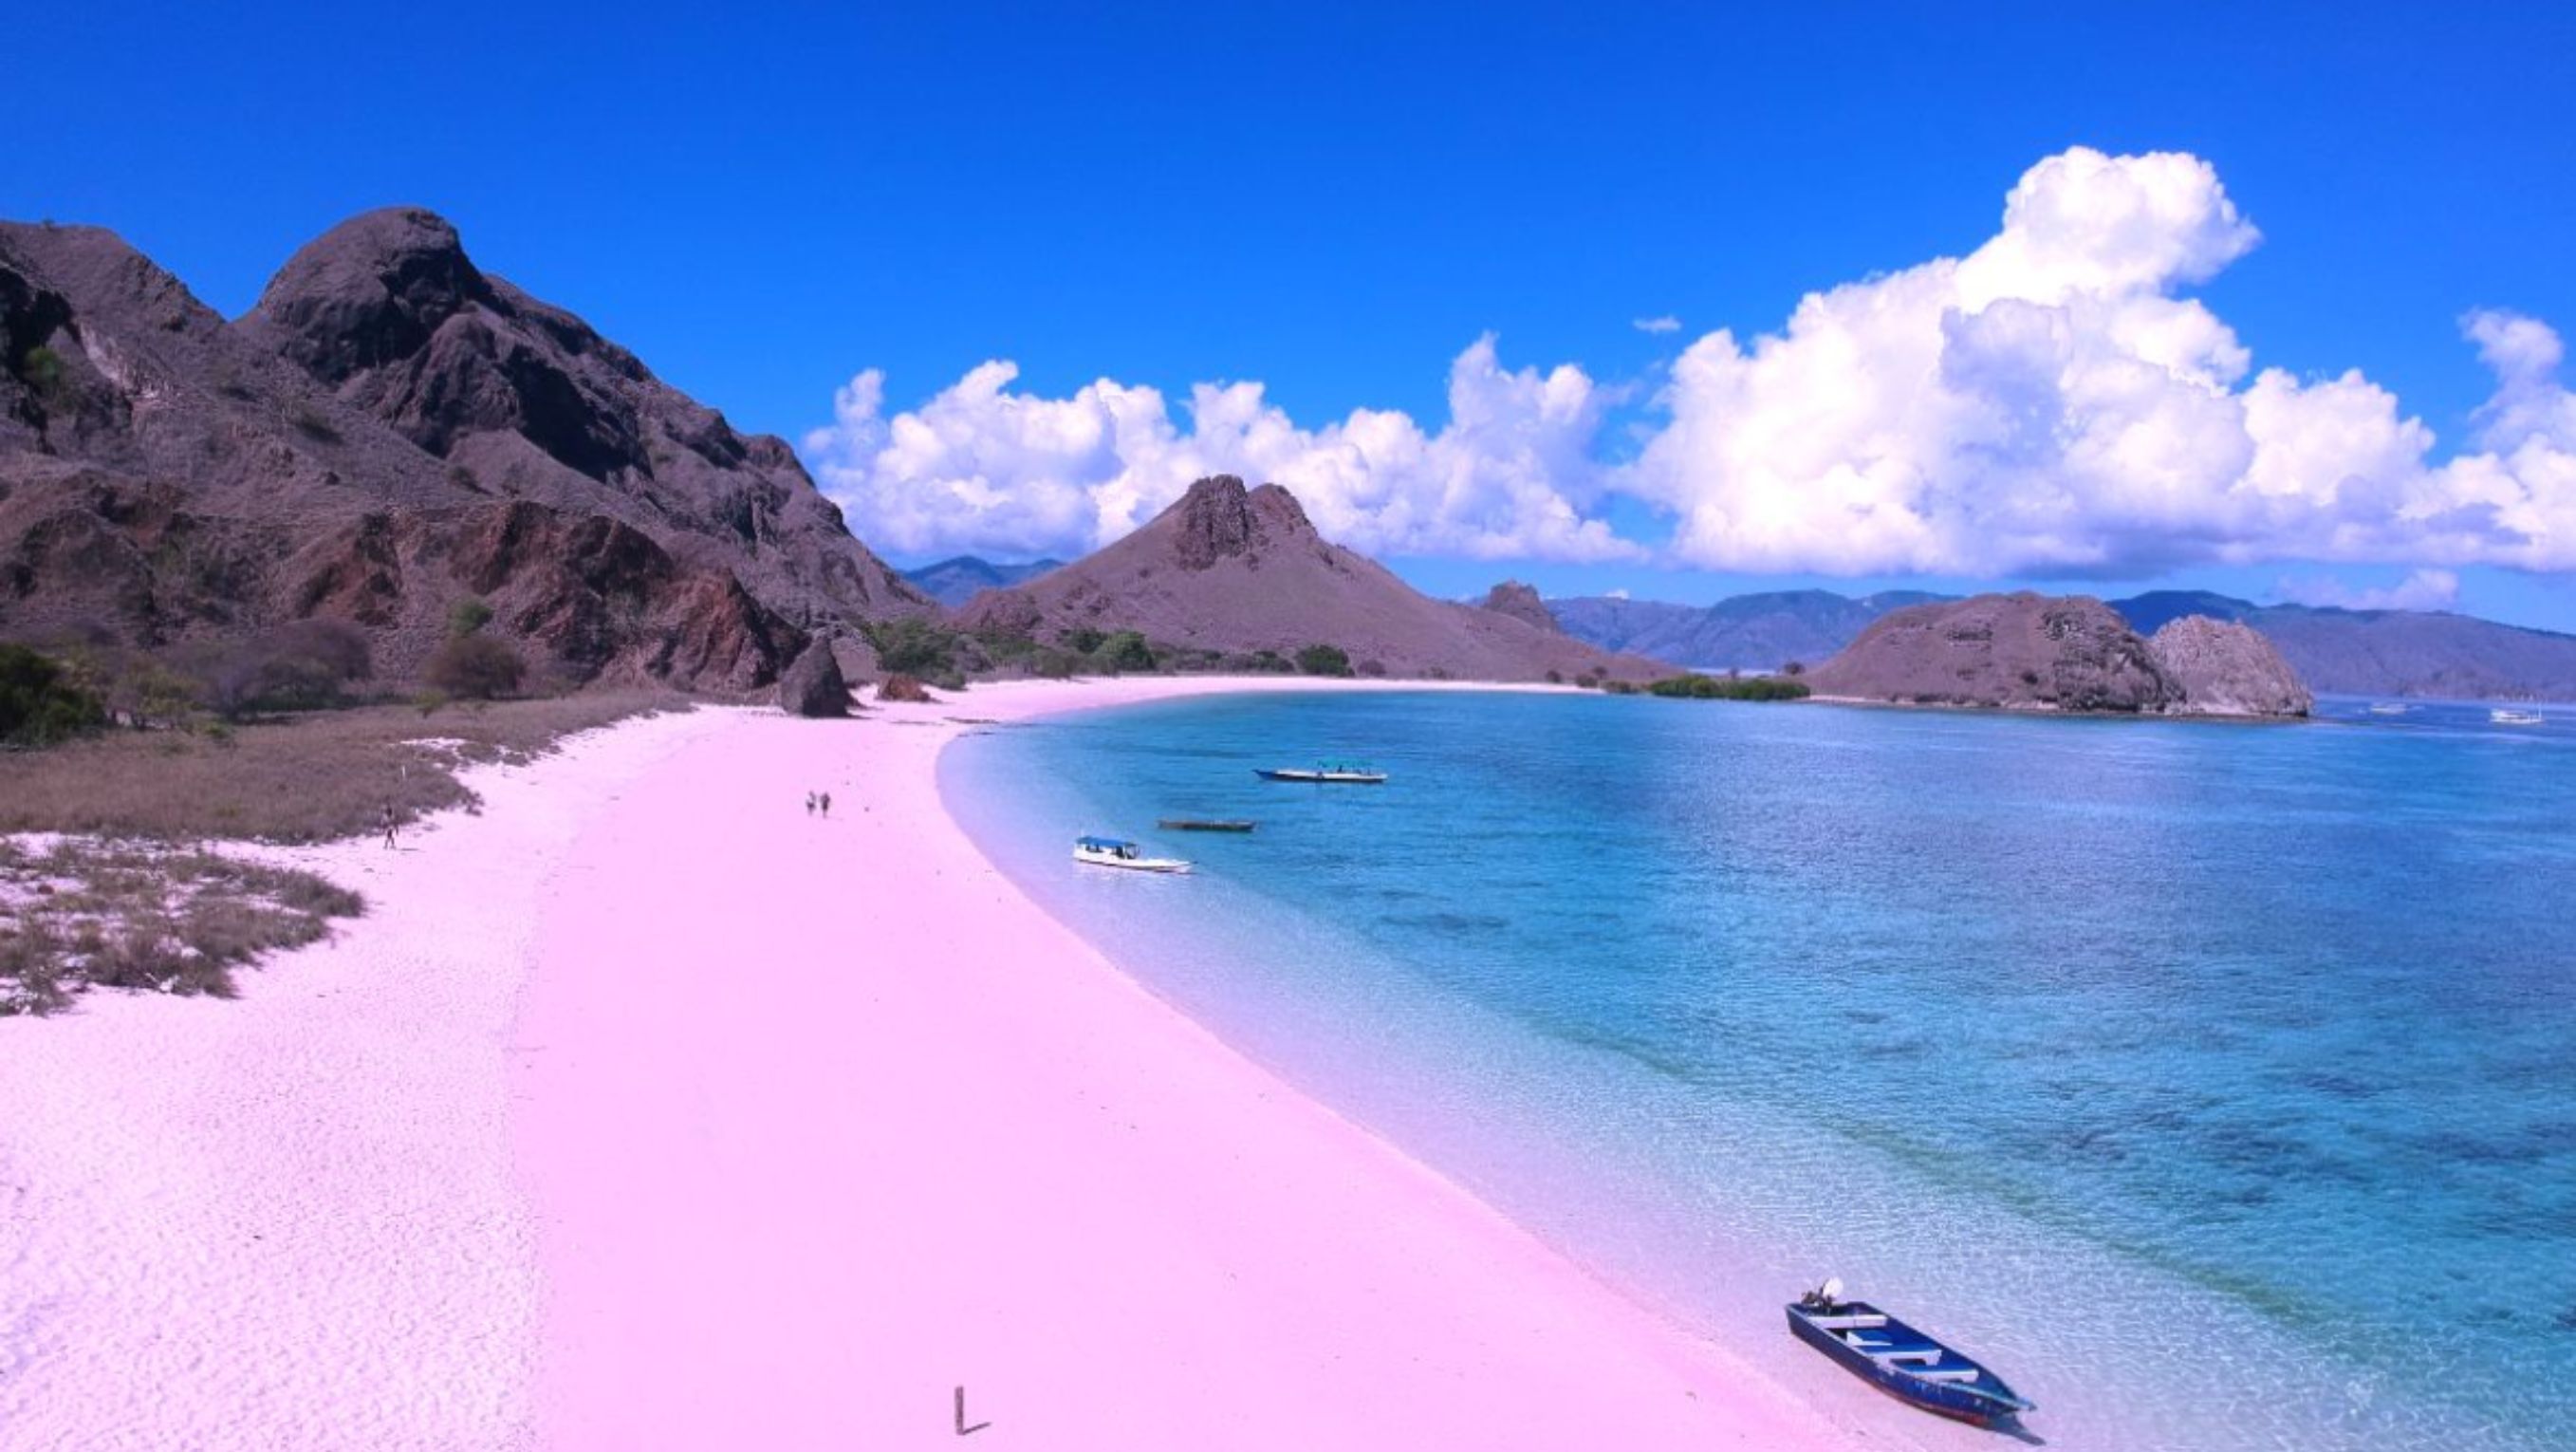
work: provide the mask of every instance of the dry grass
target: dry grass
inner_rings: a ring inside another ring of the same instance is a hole
[[[88,986],[109,986],[190,995],[233,996],[232,971],[270,951],[310,943],[328,933],[330,918],[357,916],[365,907],[360,897],[311,874],[240,861],[206,852],[73,839],[36,854],[0,840],[0,1014],[56,1012]]]
[[[427,713],[415,706],[382,706],[306,715],[244,725],[225,733],[119,732],[40,751],[0,753],[0,833],[53,832],[177,842],[218,838],[304,844],[373,831],[387,803],[403,821],[473,800],[453,772],[465,764],[525,760],[544,753],[565,736],[639,714],[687,708],[686,698],[664,693],[601,693],[480,705],[449,705]]]

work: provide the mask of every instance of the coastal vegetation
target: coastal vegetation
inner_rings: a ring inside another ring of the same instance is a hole
[[[60,662],[21,646],[0,644],[0,746],[44,747],[93,731],[106,723],[105,709],[97,697],[70,678]]]
[[[935,680],[958,676],[969,638],[927,617],[901,617],[868,624],[862,629],[885,672]]]
[[[187,843],[211,838],[306,844],[370,831],[388,805],[403,820],[475,800],[454,773],[467,765],[534,760],[569,735],[637,715],[687,707],[685,698],[658,692],[588,692],[565,697],[472,704],[423,712],[403,703],[178,728],[102,730],[40,750],[0,752],[0,833],[61,832]]]
[[[330,920],[361,914],[362,898],[311,873],[267,866],[209,852],[74,838],[35,852],[0,839],[0,1015],[56,1012],[87,986],[112,986],[186,995],[233,996],[232,970],[270,951],[309,943],[328,933]]]
[[[1802,699],[1810,694],[1810,688],[1801,681],[1782,676],[1722,677],[1689,672],[1651,682],[1645,689],[1653,695],[1670,698],[1735,700],[1763,702]]]
[[[1354,674],[1349,657],[1340,647],[1329,644],[1319,643],[1302,648],[1295,657],[1298,671],[1303,674],[1322,676],[1348,677]]]
[[[517,650],[506,642],[483,632],[494,615],[490,607],[478,597],[456,601],[449,613],[449,635],[428,660],[423,676],[429,686],[453,698],[488,701],[517,694],[526,680],[527,665]]]

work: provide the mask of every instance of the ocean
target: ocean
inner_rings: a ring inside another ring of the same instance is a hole
[[[2483,707],[2435,704],[2388,717],[2336,700],[2310,725],[2223,725],[1535,694],[1389,692],[1213,697],[1070,715],[970,736],[942,757],[942,790],[972,835],[1027,892],[1236,1048],[1463,1185],[1628,1293],[1757,1360],[1842,1415],[1934,1447],[1990,1444],[1875,1395],[1788,1339],[1779,1306],[1829,1274],[1984,1358],[2039,1406],[2028,1426],[2057,1448],[2541,1448],[2576,1416],[2576,740],[2565,713],[2536,729],[2489,726]],[[1072,837],[1117,833],[1199,862],[1195,876],[1163,879],[1078,866]],[[1360,758],[1392,773],[1378,788],[1269,785],[1252,768]],[[1257,818],[1247,837],[1158,832],[1163,816]]]

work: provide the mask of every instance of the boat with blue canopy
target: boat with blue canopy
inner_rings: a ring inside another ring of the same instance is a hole
[[[1098,866],[1156,873],[1185,874],[1192,871],[1192,864],[1185,860],[1149,856],[1134,842],[1098,836],[1085,836],[1077,839],[1073,855],[1078,862]]]

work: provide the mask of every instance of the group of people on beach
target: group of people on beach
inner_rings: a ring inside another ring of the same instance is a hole
[[[828,791],[808,791],[806,798],[806,810],[809,816],[819,815],[827,819],[831,808],[832,797]]]

